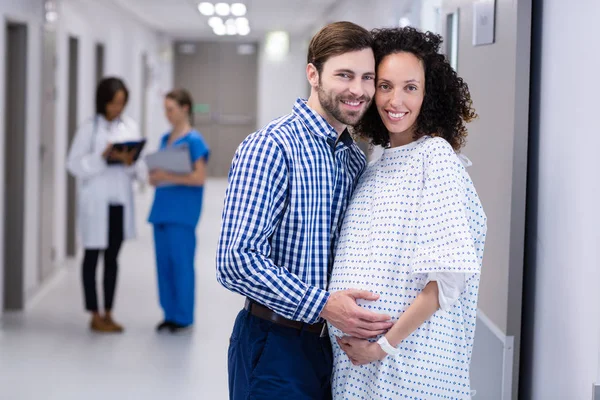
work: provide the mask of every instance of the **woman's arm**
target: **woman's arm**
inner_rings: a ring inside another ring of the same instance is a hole
[[[385,336],[389,343],[394,347],[396,347],[434,314],[440,308],[438,283],[434,281],[430,281],[403,314]]]
[[[401,316],[384,337],[392,347],[396,347],[405,339],[434,314],[440,308],[438,282],[430,281],[424,288],[414,301]],[[351,337],[338,338],[336,339],[341,348],[355,365],[363,365],[377,360],[381,360],[388,355],[379,344]]]
[[[66,167],[70,174],[78,178],[86,179],[102,172],[107,168],[106,157],[109,151],[110,145],[99,153],[94,147],[94,122],[88,122],[83,124],[77,131],[68,153]]]

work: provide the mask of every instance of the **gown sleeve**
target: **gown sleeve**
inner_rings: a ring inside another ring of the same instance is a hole
[[[430,142],[424,162],[424,176],[422,198],[417,218],[416,247],[411,263],[411,274],[426,274],[426,282],[434,281],[438,282],[440,305],[442,309],[448,309],[456,302],[466,286],[467,281],[475,274],[479,274],[481,267],[476,251],[467,212],[467,181],[463,164],[450,145],[443,138],[433,138]]]

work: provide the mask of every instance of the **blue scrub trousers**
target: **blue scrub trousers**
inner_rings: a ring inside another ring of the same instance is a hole
[[[154,234],[157,270],[160,304],[164,311],[165,321],[173,322],[185,326],[192,325],[194,320],[195,279],[194,262],[196,242],[195,231],[193,227],[180,224],[166,224],[154,224]]]

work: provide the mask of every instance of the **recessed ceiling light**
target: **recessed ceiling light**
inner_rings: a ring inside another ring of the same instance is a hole
[[[226,16],[229,15],[230,11],[230,7],[229,4],[225,3],[217,3],[215,6],[215,10],[217,14],[218,15],[222,16]]]
[[[226,24],[226,27],[227,35],[236,35],[237,33],[237,29],[235,25],[233,24]]]
[[[243,16],[246,14],[247,10],[245,4],[241,3],[235,3],[231,5],[231,13],[235,16]]]
[[[214,14],[215,12],[215,7],[212,3],[206,2],[201,2],[203,3],[199,3],[198,8],[199,12],[204,15],[206,16],[210,16]]]
[[[235,19],[236,26],[240,27],[245,26],[249,26],[249,22],[247,18],[243,17],[239,17]]]
[[[208,23],[210,27],[215,28],[215,27],[224,25],[223,20],[219,17],[214,16],[210,18],[209,17]]]
[[[225,25],[221,25],[213,27],[213,32],[217,35],[221,36],[226,34],[227,32]]]
[[[269,59],[277,61],[282,59],[288,54],[289,48],[289,34],[284,31],[275,31],[267,33],[266,40],[265,50],[266,54]]]
[[[410,25],[411,23],[409,19],[405,17],[401,17],[399,21],[399,27],[406,27]]]
[[[239,35],[244,36],[248,35],[250,32],[250,28],[247,26],[238,26],[237,30]]]

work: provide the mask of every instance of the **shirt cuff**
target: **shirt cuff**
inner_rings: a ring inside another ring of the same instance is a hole
[[[91,154],[83,157],[82,162],[85,170],[92,174],[100,172],[107,167],[107,162],[101,155],[95,154]]]
[[[466,286],[465,275],[464,273],[453,273],[433,272],[428,274],[426,284],[432,281],[436,281],[438,285],[438,297],[441,310],[448,311],[453,306],[460,296],[460,295],[464,290]]]
[[[294,315],[294,320],[301,321],[305,323],[312,324],[316,323],[320,321],[320,315],[330,295],[327,291],[313,286],[309,286],[307,291],[300,303]]]

